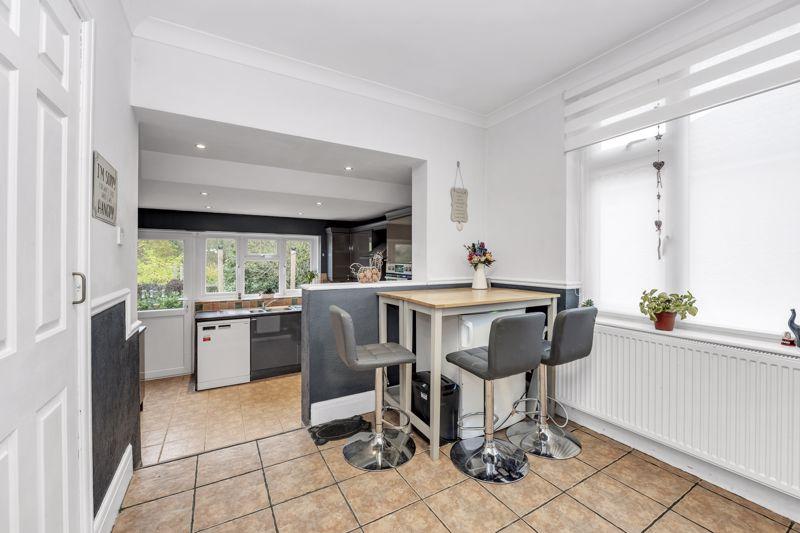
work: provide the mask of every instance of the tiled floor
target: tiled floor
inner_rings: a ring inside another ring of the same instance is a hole
[[[510,533],[590,531],[713,532],[787,532],[794,526],[789,520],[588,429],[574,427],[584,444],[584,453],[569,461],[548,461],[530,455],[532,471],[519,483],[501,486],[484,484],[466,478],[450,464],[447,446],[438,463],[430,459],[424,439],[417,438],[417,453],[413,460],[393,471],[367,473],[349,466],[341,456],[342,441],[315,447],[305,428],[136,471],[114,529],[115,533],[167,531],[252,532],[311,532],[332,533],[362,531],[367,533],[420,531],[425,533],[502,531]]]
[[[300,412],[300,373],[245,384],[197,392],[187,376],[150,381],[146,382],[146,391],[142,416],[143,465],[147,466],[277,434],[301,427]]]

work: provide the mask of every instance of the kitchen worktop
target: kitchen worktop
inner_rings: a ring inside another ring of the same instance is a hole
[[[300,313],[302,309],[301,305],[281,307],[257,308],[234,309],[213,311],[203,311],[195,313],[195,320],[199,322],[204,321],[234,319],[257,317],[273,315],[296,313]]]

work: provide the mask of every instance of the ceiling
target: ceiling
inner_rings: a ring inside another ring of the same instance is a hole
[[[339,72],[378,83],[481,114],[493,112],[563,74],[690,9],[702,4],[707,0],[574,0],[570,1],[514,0],[491,2],[472,0],[405,0],[401,2],[380,2],[373,0],[122,0],[134,31],[145,18],[154,17]]]
[[[140,168],[139,207],[150,208],[354,221],[380,217],[388,211],[411,205],[411,171],[423,161],[414,158],[157,111],[138,108],[136,112],[140,125]],[[205,145],[205,149],[197,149],[197,143]]]
[[[401,184],[411,185],[411,169],[423,161],[418,159],[382,152],[256,129],[175,114],[137,108],[137,116],[140,122],[140,150],[253,164]],[[206,145],[206,150],[199,150],[194,146],[199,143]],[[352,167],[351,171],[344,170],[347,166]]]

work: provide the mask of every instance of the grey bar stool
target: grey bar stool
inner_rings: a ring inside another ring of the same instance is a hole
[[[546,344],[539,371],[538,403],[539,407],[538,421],[524,420],[508,428],[506,433],[509,440],[527,452],[546,458],[559,459],[573,458],[581,452],[581,443],[573,434],[557,425],[552,421],[548,413],[547,378],[547,367],[563,365],[588,356],[592,349],[594,328],[597,310],[593,307],[562,310],[556,317],[551,337],[552,341]],[[524,398],[521,402],[531,398]]]
[[[411,459],[415,452],[415,443],[409,434],[394,428],[383,428],[384,394],[384,367],[415,362],[415,355],[398,344],[394,343],[371,344],[358,346],[355,339],[354,327],[351,315],[334,304],[329,309],[338,355],[347,367],[353,370],[375,370],[375,422],[372,432],[361,432],[351,437],[343,449],[344,459],[354,467],[365,470],[382,470],[397,467]],[[397,410],[403,415],[408,416],[403,411]]]
[[[473,348],[451,353],[445,357],[448,361],[484,380],[484,436],[465,439],[454,444],[450,453],[451,460],[462,472],[478,480],[495,483],[510,483],[522,479],[530,469],[525,451],[506,441],[494,439],[494,398],[493,381],[531,370],[539,365],[543,351],[543,336],[545,316],[542,312],[498,318],[492,322],[488,347]]]

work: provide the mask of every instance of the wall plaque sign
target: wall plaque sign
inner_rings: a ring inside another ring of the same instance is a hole
[[[460,231],[463,229],[464,223],[468,222],[468,191],[465,187],[463,178],[460,167],[460,160],[457,164],[457,170],[454,185],[450,190],[451,198],[451,221],[455,222],[458,230]],[[461,181],[461,188],[457,187],[459,178]]]
[[[92,216],[97,219],[113,226],[116,225],[117,211],[117,194],[118,186],[117,171],[96,151],[94,152],[93,173]]]

